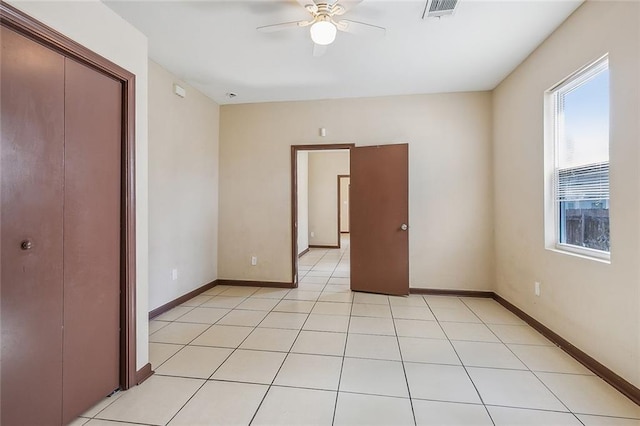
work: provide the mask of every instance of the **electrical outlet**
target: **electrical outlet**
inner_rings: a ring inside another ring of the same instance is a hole
[[[310,235],[312,238],[315,237],[315,233],[312,231],[311,230]]]
[[[252,266],[256,266],[258,261],[258,260],[257,256],[252,256],[251,259],[251,264]]]
[[[541,292],[541,286],[540,282],[535,282],[534,285],[534,289],[535,295],[539,297]]]
[[[178,278],[178,269],[174,268],[171,272],[171,277],[173,281],[176,281]]]

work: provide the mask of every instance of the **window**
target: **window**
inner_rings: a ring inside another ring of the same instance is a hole
[[[552,167],[546,168],[551,175],[548,181],[552,187],[548,199],[547,220],[553,227],[551,244],[553,248],[595,257],[608,259],[610,250],[609,195],[609,78],[608,59],[605,57],[574,74],[548,92],[548,106],[552,116],[548,122],[552,128],[548,134],[553,143],[546,144],[549,151],[547,159],[553,158]]]

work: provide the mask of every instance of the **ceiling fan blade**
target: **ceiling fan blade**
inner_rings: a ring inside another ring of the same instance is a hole
[[[321,45],[314,43],[313,51],[313,55],[314,57],[318,57],[322,56],[326,53],[328,45]]]
[[[313,22],[309,21],[297,21],[295,22],[290,22],[270,25],[258,27],[257,31],[264,33],[269,33],[288,29],[308,26]]]
[[[332,8],[332,16],[341,16],[345,14],[347,10],[341,4],[337,4],[337,2]]]
[[[363,2],[365,0],[338,0],[334,3],[338,3],[341,7],[342,5],[343,12],[341,13],[335,14],[337,15],[341,15],[348,11],[349,11],[359,4]]]
[[[386,33],[386,28],[378,26],[361,22],[348,20],[339,20],[336,24],[337,29],[341,31],[351,33],[357,35],[373,35],[384,36]]]

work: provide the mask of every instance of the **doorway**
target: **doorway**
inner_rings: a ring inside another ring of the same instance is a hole
[[[67,423],[117,388],[127,389],[141,380],[136,371],[134,148],[134,76],[130,73],[10,6],[0,2],[2,40],[2,235],[2,340],[7,344],[2,346],[2,424],[54,424]]]
[[[340,187],[336,185],[336,179],[340,184],[340,176],[349,176],[350,149],[354,144],[334,144],[332,145],[304,145],[292,146],[292,285],[296,288],[303,278],[309,290],[318,290],[320,286],[328,283],[331,278],[339,278],[342,284],[349,275],[349,236],[341,234]]]
[[[319,145],[295,145],[291,146],[292,206],[292,287],[297,288],[301,282],[309,290],[319,290],[321,285],[337,284],[349,286],[346,290],[396,295],[409,295],[408,210],[408,143],[398,144],[357,147],[353,144]],[[309,186],[309,168],[304,167],[305,156],[324,150],[349,150],[349,173],[342,174],[344,178],[349,177],[349,213],[348,234],[340,234],[340,201],[341,173],[336,173],[333,182],[335,208],[333,216],[336,245],[314,246],[312,238],[317,238],[304,217],[305,205],[309,208],[311,204],[305,193],[305,185]]]

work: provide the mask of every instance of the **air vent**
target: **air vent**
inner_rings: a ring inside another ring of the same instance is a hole
[[[428,1],[423,14],[423,19],[426,17],[438,17],[453,15],[453,14],[458,3],[458,0],[428,0]]]

